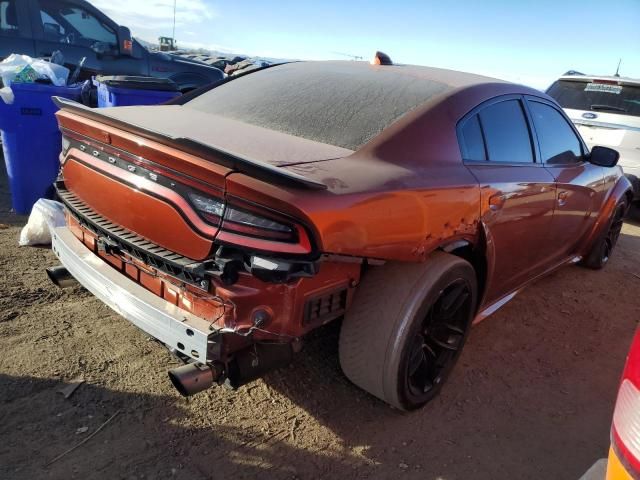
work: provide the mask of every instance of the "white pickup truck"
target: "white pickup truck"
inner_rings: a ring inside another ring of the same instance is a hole
[[[598,76],[576,74],[562,76],[549,87],[546,93],[555,99],[574,123],[590,148],[597,144],[618,150],[620,154],[619,164],[633,185],[636,201],[640,201],[640,79],[635,79],[616,76]]]

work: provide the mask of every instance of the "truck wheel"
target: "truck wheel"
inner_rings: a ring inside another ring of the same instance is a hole
[[[596,241],[587,255],[581,262],[583,266],[594,269],[601,269],[607,264],[616,244],[620,234],[628,207],[627,201],[623,199],[616,205],[608,224],[604,231]]]
[[[474,268],[464,259],[442,252],[435,252],[425,263],[388,263],[367,272],[356,292],[353,304],[346,314],[341,329],[339,345],[340,362],[344,373],[354,384],[399,409],[410,410],[421,407],[438,393],[459,355],[466,339],[475,311],[477,299],[477,282]]]

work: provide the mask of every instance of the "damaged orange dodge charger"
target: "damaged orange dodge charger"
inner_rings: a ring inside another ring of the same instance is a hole
[[[55,187],[66,208],[66,226],[54,230],[52,247],[63,266],[48,270],[54,280],[65,285],[71,276],[114,310],[173,351],[186,364],[170,372],[171,381],[183,395],[191,395],[219,383],[237,387],[289,362],[307,333],[331,321],[342,319],[339,352],[343,372],[353,383],[401,410],[420,408],[438,392],[460,353],[472,324],[496,310],[526,284],[564,264],[575,262],[601,269],[614,249],[633,192],[617,164],[618,152],[599,146],[590,151],[556,102],[537,90],[470,74],[408,65],[371,65],[361,62],[300,62],[273,66],[227,80],[162,106],[91,109],[58,97],[58,120],[63,137],[62,168]]]

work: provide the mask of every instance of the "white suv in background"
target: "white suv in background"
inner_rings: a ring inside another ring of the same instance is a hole
[[[636,201],[640,200],[640,80],[616,76],[591,76],[572,72],[561,77],[550,86],[546,93],[552,97],[560,104],[576,126],[590,148],[597,144],[618,150],[620,154],[619,164],[633,185]]]

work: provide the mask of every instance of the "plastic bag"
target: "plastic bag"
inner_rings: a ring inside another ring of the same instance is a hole
[[[12,104],[14,100],[14,96],[13,92],[10,87],[3,87],[5,88],[0,88],[0,99],[6,104]]]
[[[35,204],[32,210],[27,223],[20,233],[19,246],[46,245],[51,244],[51,229],[65,225],[65,221],[63,205],[59,202],[47,199],[39,199]]]
[[[40,59],[35,59],[25,55],[12,54],[0,63],[0,78],[4,86],[7,87],[14,81],[33,81],[36,79],[49,79],[55,86],[66,86],[69,75],[69,69],[63,66]]]
[[[64,56],[60,50],[55,50],[51,55],[49,60],[51,64],[52,63],[60,65],[64,65]]]

